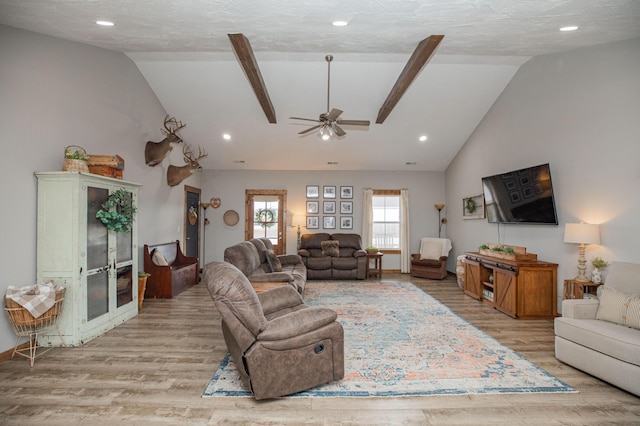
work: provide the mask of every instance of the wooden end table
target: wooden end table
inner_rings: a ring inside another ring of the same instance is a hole
[[[375,253],[367,253],[367,278],[375,276],[381,278],[382,270],[382,261],[383,253],[379,252]],[[373,268],[371,268],[370,263],[371,260],[373,260],[374,264]]]
[[[595,283],[590,281],[586,282],[577,281],[572,279],[567,279],[569,280],[564,280],[564,292],[563,299],[583,299],[585,293],[590,294],[596,295],[598,286],[602,285],[602,283]]]

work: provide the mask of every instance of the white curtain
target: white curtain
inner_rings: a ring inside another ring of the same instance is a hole
[[[363,194],[363,201],[362,234],[362,239],[363,249],[368,247],[372,245],[372,237],[373,215],[372,201],[373,195],[373,189],[364,189]]]
[[[409,206],[409,198],[408,189],[402,189],[400,197],[400,247],[401,251],[400,255],[401,259],[401,273],[410,273],[410,241]]]

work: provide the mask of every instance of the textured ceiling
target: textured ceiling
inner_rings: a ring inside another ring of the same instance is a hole
[[[233,0],[0,0],[0,23],[58,37],[127,53],[136,63],[168,112],[188,124],[180,133],[187,142],[206,146],[210,153],[203,163],[204,168],[390,170],[444,170],[522,63],[533,56],[560,52],[591,45],[640,37],[640,0],[549,0],[539,1],[493,0],[323,0]],[[313,135],[299,137],[296,133],[306,127],[288,116],[317,117],[326,107],[326,66],[324,54],[333,53],[331,106],[345,110],[342,118],[372,120],[370,128],[346,128],[346,137],[326,144]],[[435,55],[382,125],[373,124],[379,109],[417,43],[433,33],[446,35]],[[231,49],[227,33],[244,33],[251,42],[277,115],[278,123],[269,125]],[[97,19],[113,20],[117,26],[107,29],[94,24]],[[578,32],[560,33],[557,28],[567,25],[580,25]],[[332,27],[334,18],[350,21],[347,27]],[[423,144],[416,141],[420,134],[429,134],[429,140]],[[221,141],[221,132],[230,132],[232,141]],[[338,165],[327,166],[328,161],[338,161]]]

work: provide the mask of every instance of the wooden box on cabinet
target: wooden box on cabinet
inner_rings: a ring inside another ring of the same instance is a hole
[[[520,261],[499,259],[477,253],[465,253],[465,276],[464,293],[476,299],[481,300],[513,318],[524,319],[550,319],[557,316],[557,264],[540,261]]]
[[[117,233],[108,230],[95,215],[112,192],[122,189],[131,194],[132,203],[137,204],[138,184],[81,172],[37,172],[38,186],[37,239],[37,282],[52,280],[66,288],[64,305],[58,324],[64,341],[55,333],[39,336],[39,343],[45,346],[79,346],[137,315],[137,273],[138,269],[137,224],[135,219],[131,231]]]

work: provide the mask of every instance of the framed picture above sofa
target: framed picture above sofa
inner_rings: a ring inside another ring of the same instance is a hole
[[[327,199],[332,199],[336,198],[336,186],[324,186],[323,189],[323,197]]]
[[[324,229],[335,229],[336,227],[336,217],[334,216],[324,216],[323,219],[323,225]]]
[[[306,228],[309,229],[318,229],[319,227],[319,217],[317,216],[307,216],[306,219]]]
[[[340,195],[342,199],[352,199],[353,197],[353,187],[351,186],[341,186],[340,189]]]
[[[352,214],[353,212],[353,202],[351,201],[341,201],[340,204],[340,214]]]
[[[353,218],[350,216],[341,216],[340,219],[340,228],[343,229],[352,229],[353,227]]]
[[[336,202],[334,201],[323,201],[323,213],[326,214],[335,214],[336,212]]]
[[[319,212],[319,202],[317,201],[307,201],[306,204],[306,213],[309,214],[318,214]]]
[[[319,198],[319,185],[307,185],[306,188],[306,198]]]

